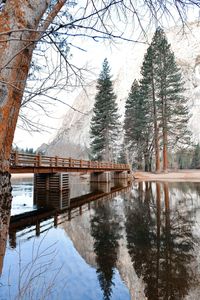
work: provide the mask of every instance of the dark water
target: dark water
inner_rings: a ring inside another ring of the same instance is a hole
[[[129,187],[122,188],[112,185],[91,186],[88,180],[72,177],[69,192],[61,193],[37,194],[33,192],[33,184],[31,180],[13,181],[13,191],[12,214],[9,232],[0,242],[1,246],[6,243],[5,253],[0,258],[0,299],[41,299],[100,300],[117,299],[121,300],[132,299],[187,299],[200,300],[200,183],[135,183]]]

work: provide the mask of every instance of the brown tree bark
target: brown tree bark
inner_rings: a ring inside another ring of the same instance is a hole
[[[167,146],[167,132],[165,128],[163,128],[163,170],[166,174],[168,167],[168,161]]]
[[[153,114],[154,130],[154,134],[155,152],[155,158],[156,168],[156,172],[160,172],[160,157],[159,140],[159,131],[157,117],[156,97],[155,94],[154,77],[153,66],[152,67],[152,91],[153,109]]]
[[[44,0],[7,0],[4,8],[0,13],[0,95],[0,171],[9,171],[9,158],[20,107],[25,87],[34,48],[37,42],[67,0],[58,0],[51,12],[47,16],[42,26],[39,27],[40,22],[46,11],[50,3],[50,0],[42,1]]]
[[[162,92],[163,90],[165,91],[165,95],[161,97],[162,109],[162,129],[163,147],[163,170],[166,174],[168,167],[168,140],[167,123],[167,106],[166,89],[166,77],[163,77],[163,81],[161,87]],[[165,55],[164,58],[162,59],[165,59]]]
[[[1,275],[3,267],[3,263],[6,247],[8,231],[10,218],[11,204],[11,199],[12,199],[11,195],[11,191],[10,176],[8,173],[3,173],[5,174],[0,173],[0,179],[1,177],[0,184],[0,275]]]

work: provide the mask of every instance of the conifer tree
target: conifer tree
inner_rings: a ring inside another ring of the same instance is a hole
[[[189,138],[189,132],[187,129],[187,125],[189,117],[188,110],[186,104],[187,99],[183,96],[184,90],[184,84],[181,73],[180,69],[177,67],[174,55],[168,42],[165,34],[163,30],[159,26],[155,33],[151,44],[153,49],[154,57],[153,63],[154,67],[154,76],[156,88],[156,94],[157,98],[160,121],[160,126],[162,129],[163,165],[163,170],[166,171],[168,166],[168,157],[167,153],[169,145],[179,142],[188,142]]]
[[[149,127],[152,128],[154,144],[155,159],[156,171],[159,171],[160,167],[160,149],[162,146],[163,158],[163,170],[167,172],[168,164],[168,153],[169,147],[174,147],[178,144],[189,144],[190,134],[187,128],[188,119],[189,119],[188,109],[186,104],[187,100],[184,96],[184,84],[180,70],[176,64],[175,58],[163,30],[159,26],[154,35],[151,44],[147,50],[143,63],[141,71],[142,77],[141,82],[140,80],[142,97],[146,99],[149,113],[148,117]]]
[[[116,96],[113,90],[113,85],[111,80],[110,69],[107,58],[103,63],[103,67],[97,82],[97,93],[95,97],[95,102],[93,110],[94,114],[92,118],[90,127],[91,145],[91,150],[93,159],[111,161],[116,160],[117,145],[117,141],[119,136],[120,128],[118,110],[116,102]]]
[[[146,151],[146,155],[149,159],[152,149],[152,145],[155,152],[155,166],[156,172],[160,172],[160,157],[159,134],[158,111],[156,100],[155,82],[154,69],[154,60],[153,62],[154,54],[153,49],[151,45],[150,45],[144,57],[142,66],[141,71],[142,78],[140,82],[141,86],[141,93],[143,100],[146,104],[146,121],[148,124],[147,136]]]
[[[138,80],[134,80],[133,84],[125,105],[124,131],[124,142],[129,153],[130,159],[129,163],[131,163],[132,165],[134,153],[136,154],[136,160],[138,169],[142,168],[142,163],[145,144],[146,128],[146,109],[144,100],[141,96],[141,92],[140,87],[137,81]]]
[[[191,168],[200,168],[200,147],[199,142],[195,147],[193,156],[191,166]]]

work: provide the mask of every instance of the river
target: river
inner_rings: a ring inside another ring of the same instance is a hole
[[[119,186],[115,184],[98,186],[91,185],[87,177],[70,176],[69,190],[61,194],[57,193],[39,194],[34,191],[32,178],[20,178],[12,180],[13,194],[10,225],[7,236],[1,239],[0,276],[0,300],[14,299],[37,300],[41,299],[98,300],[121,300],[132,299],[137,300],[178,299],[195,300],[200,299],[200,182],[135,182],[130,185],[124,184]]]

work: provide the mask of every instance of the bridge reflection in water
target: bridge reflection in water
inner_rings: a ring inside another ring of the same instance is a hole
[[[40,266],[48,266],[45,270],[45,274],[36,279],[33,288],[33,292],[40,291],[37,282],[41,282],[43,287],[43,277],[51,279],[52,273],[54,279],[55,269],[59,265],[63,266],[62,271],[55,280],[52,290],[53,299],[91,299],[90,295],[94,295],[93,300],[106,299],[140,300],[147,299],[151,300],[170,299],[200,299],[200,270],[199,265],[200,233],[199,229],[200,219],[200,187],[199,183],[138,182],[133,184],[131,188],[118,185],[88,184],[81,188],[79,195],[74,193],[74,189],[70,184],[70,190],[62,193],[47,192],[39,199],[37,193],[34,200],[38,210],[16,216],[12,216],[9,233],[10,245],[14,250],[7,247],[0,285],[5,290],[5,285],[8,281],[7,273],[11,277],[12,289],[12,299],[16,299],[15,291],[21,256],[25,261],[23,268],[24,273],[29,265],[32,250],[40,248],[41,242],[45,242],[41,251],[43,257],[43,252],[51,245],[55,245],[55,251],[51,252],[53,257],[51,270],[49,270],[49,257]],[[0,240],[0,247],[6,240],[7,230]],[[67,288],[63,289],[63,278],[66,279]],[[129,296],[125,286],[120,286],[124,281],[130,292]],[[88,195],[82,195],[81,190],[88,191]],[[57,292],[61,293],[61,298],[56,297]],[[34,270],[38,269],[38,259]],[[9,298],[5,292],[5,300]],[[5,208],[5,219],[7,227],[6,214]],[[13,269],[11,273],[9,263]],[[49,229],[48,233],[41,234]],[[33,277],[29,276],[31,283]],[[82,297],[85,292],[86,298]]]
[[[46,191],[34,188],[34,194],[33,199],[34,205],[38,209],[31,211],[11,216],[9,230],[9,243],[12,248],[16,248],[18,238],[20,239],[20,243],[39,235],[47,231],[53,227],[55,227],[72,219],[90,209],[90,202],[98,200],[108,200],[130,189],[130,185],[128,185],[128,181],[124,179],[116,179],[112,182],[107,183],[95,182],[90,183],[91,192],[80,196],[71,198],[70,195],[70,185],[65,189],[61,191],[47,190]]]

